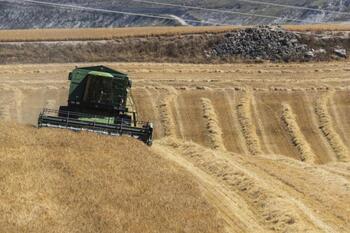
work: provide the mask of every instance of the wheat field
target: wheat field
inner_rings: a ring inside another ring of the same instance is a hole
[[[245,28],[242,26],[203,26],[199,27],[181,26],[176,27],[142,27],[120,28],[103,28],[69,29],[37,29],[15,30],[0,30],[0,42],[24,42],[47,41],[78,41],[101,40],[112,40],[127,37],[138,37],[161,36],[183,35],[190,34],[220,33]],[[335,32],[350,32],[350,24],[343,23],[345,24],[321,24],[299,25],[287,25],[281,26],[287,30],[305,32],[307,31],[312,32],[322,32],[326,31]]]
[[[134,226],[130,219],[137,218],[145,226],[149,223],[141,221],[146,214],[132,205],[130,215],[115,212],[116,205],[103,188],[116,189],[120,187],[130,192],[142,186],[143,178],[149,171],[152,178],[145,180],[145,185],[153,185],[155,190],[162,188],[151,197],[149,209],[157,217],[156,223],[150,225],[149,232],[182,232],[179,226],[186,221],[192,228],[186,232],[323,232],[349,232],[350,226],[350,100],[350,61],[341,62],[273,64],[275,63],[206,65],[146,63],[119,63],[105,64],[129,74],[133,81],[132,95],[141,119],[155,124],[155,142],[151,149],[130,139],[102,138],[94,135],[37,129],[25,126],[1,124],[0,151],[2,161],[1,176],[2,187],[0,211],[7,214],[0,222],[0,228],[12,230],[17,229],[46,229],[52,222],[58,230],[62,221],[70,221],[58,213],[68,206],[68,202],[56,203],[54,185],[66,179],[69,183],[64,187],[64,193],[57,198],[81,196],[85,198],[76,204],[82,207],[65,210],[68,216],[79,216],[76,226],[72,221],[66,231],[71,232],[87,229],[85,223],[94,228],[107,221],[108,227],[116,226],[119,221],[125,221]],[[66,101],[68,80],[67,74],[77,64],[47,64],[43,65],[0,65],[0,119],[34,126],[40,111],[43,107],[57,108]],[[64,163],[73,170],[75,174],[85,174],[95,162],[98,166],[94,176],[64,178]],[[125,188],[115,175],[121,170],[120,163],[125,164],[132,173],[121,177],[129,179]],[[168,209],[162,210],[156,201],[164,193],[175,192],[175,198],[166,194],[163,201],[172,200]],[[167,180],[160,181],[156,174],[163,173],[167,166],[175,166],[165,176]],[[59,173],[50,170],[56,157],[62,164]],[[84,190],[88,184],[92,184],[90,191],[81,194],[75,185],[83,185]],[[49,184],[41,191],[45,179],[39,175],[48,170]],[[31,210],[40,214],[31,223],[26,216]],[[176,216],[173,221],[162,221],[158,214],[165,216]],[[128,158],[124,160],[114,149],[120,147]],[[177,192],[184,192],[186,200],[180,201],[176,196]],[[140,172],[141,176],[136,175],[134,168],[147,164]],[[180,211],[185,208],[193,210],[193,214],[185,214]],[[39,180],[37,186],[30,186],[34,177]],[[116,165],[104,170],[106,161]],[[22,223],[21,228],[12,228],[14,223]],[[69,186],[78,193],[71,196]],[[136,195],[124,200],[138,200]],[[46,204],[37,210],[33,206]],[[67,140],[58,135],[69,135]],[[117,218],[110,220],[109,213]],[[22,204],[18,205],[15,200],[21,200]],[[87,209],[86,203],[94,209]],[[167,183],[163,188],[159,183]],[[97,182],[89,183],[90,178]],[[80,162],[84,167],[77,167]]]
[[[0,123],[0,148],[0,184],[1,188],[0,199],[0,231],[9,233],[26,232],[128,232],[132,233],[139,232],[203,232],[212,233],[223,232],[223,224],[217,216],[217,211],[205,199],[198,186],[188,174],[176,164],[172,164],[153,152],[141,142],[127,138],[111,138],[103,136],[44,129],[39,131],[33,127],[7,123]]]

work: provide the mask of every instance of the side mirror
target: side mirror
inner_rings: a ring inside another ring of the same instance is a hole
[[[130,80],[128,80],[128,87],[131,88],[132,86],[132,81]]]
[[[70,72],[68,78],[69,81],[73,80],[72,79],[72,72]]]

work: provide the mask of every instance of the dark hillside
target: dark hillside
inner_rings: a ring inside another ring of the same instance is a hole
[[[308,33],[310,34],[290,32],[279,29],[259,27],[261,28],[237,30],[225,33],[209,33],[178,35],[172,35],[116,38],[112,40],[90,41],[10,42],[0,43],[0,63],[4,64],[15,63],[56,63],[79,62],[169,62],[192,63],[218,63],[246,61],[251,62],[266,60],[278,62],[321,61],[335,59],[344,59],[350,49],[350,39],[346,32],[338,33],[338,36],[326,36],[322,34]]]

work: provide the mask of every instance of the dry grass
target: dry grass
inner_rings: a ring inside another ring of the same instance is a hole
[[[0,30],[0,42],[16,42],[39,41],[77,41],[100,40],[109,40],[127,37],[137,37],[160,36],[165,36],[210,33],[220,33],[245,28],[240,26],[210,26],[192,27],[181,26],[177,27],[145,27],[123,28],[98,28],[76,29],[37,29],[15,30]],[[309,25],[284,25],[283,28],[294,31],[310,31],[314,32],[325,31],[350,31],[350,24],[311,24]]]
[[[237,63],[243,61],[236,56],[223,57],[210,55],[213,47],[222,40],[224,31],[230,31],[238,28],[231,27],[166,27],[164,28],[127,28],[105,29],[59,29],[12,31],[0,31],[0,47],[1,52],[0,63],[6,64],[21,63],[53,63],[76,62],[99,62],[103,61],[116,62],[154,62],[207,63]],[[322,60],[329,60],[334,59],[332,49],[336,47],[342,47],[348,50],[350,46],[346,37],[338,37],[335,40],[331,39],[327,39],[328,43],[323,40],[316,40],[314,35],[304,35],[303,41],[313,48],[322,48],[327,50],[327,53],[316,58]],[[24,43],[27,41],[57,41],[59,42],[28,43]],[[302,57],[295,57],[290,61],[307,61]],[[340,32],[344,36],[348,33]],[[14,43],[1,43],[9,41]],[[210,32],[210,35],[204,32]]]
[[[173,98],[175,98],[174,93],[171,92],[174,90],[168,90],[168,96],[164,96],[160,99],[158,107],[159,107],[160,119],[164,129],[164,136],[175,136],[176,132],[175,131],[175,127],[176,129],[175,123],[173,119],[173,115],[171,109],[171,103]]]
[[[309,24],[303,25],[284,25],[283,28],[294,31],[308,31],[313,32],[332,31],[337,32],[346,31],[350,31],[350,23],[344,23],[342,24]]]
[[[245,139],[246,144],[250,153],[253,155],[261,154],[261,148],[259,140],[256,134],[256,129],[251,118],[251,93],[249,92],[245,93],[236,107],[237,111],[237,114],[241,129],[243,135]]]
[[[1,232],[115,232],[213,232],[222,232],[221,221],[217,219],[216,212],[206,201],[202,196],[192,177],[176,166],[172,165],[161,158],[140,142],[127,138],[114,138],[82,133],[75,133],[62,130],[44,129],[38,130],[31,127],[19,126],[12,124],[0,124],[0,226]]]
[[[218,118],[213,105],[210,99],[206,98],[201,98],[202,105],[203,109],[203,115],[207,122],[207,127],[211,141],[212,144],[215,150],[216,149],[225,150],[225,148],[222,136],[223,134],[221,127],[220,127]]]
[[[204,27],[188,27],[183,26],[179,27],[146,27],[124,28],[99,28],[77,29],[39,29],[17,30],[0,30],[0,42],[41,41],[59,41],[102,40],[108,40],[127,37],[138,37],[159,36],[180,35],[198,33],[217,33],[229,31],[240,28],[232,26]]]
[[[349,152],[348,149],[336,131],[335,132],[334,126],[332,122],[332,118],[329,113],[327,105],[329,96],[330,95],[324,94],[317,99],[314,104],[315,112],[318,118],[320,129],[322,133],[327,140],[337,157],[339,161],[348,161],[350,160],[349,156]]]
[[[316,157],[302,132],[301,131],[299,126],[296,120],[296,117],[292,109],[289,104],[284,103],[283,105],[282,103],[283,108],[282,115],[282,120],[285,124],[287,128],[288,133],[290,136],[293,143],[297,149],[300,155],[300,159],[305,162],[314,163]]]
[[[222,151],[213,151],[189,142],[179,142],[169,140],[160,142],[172,147],[176,150],[176,154],[180,155],[185,158],[193,164],[217,179],[217,183],[229,189],[228,193],[235,193],[243,197],[244,203],[249,203],[247,209],[235,210],[243,213],[232,213],[243,215],[250,210],[254,209],[254,213],[256,216],[256,221],[266,228],[262,231],[257,229],[255,232],[304,232],[308,224],[304,219],[297,206],[286,196],[281,193],[275,193],[266,183],[261,181],[259,177],[255,177],[244,168],[242,168],[235,162],[236,156]]]

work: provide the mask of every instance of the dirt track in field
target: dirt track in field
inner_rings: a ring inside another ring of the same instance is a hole
[[[129,73],[133,81],[133,96],[142,120],[154,121],[156,141],[152,150],[166,159],[181,166],[192,174],[210,204],[215,207],[224,221],[228,232],[350,232],[350,117],[350,62],[332,62],[330,63],[202,65],[130,63],[107,64],[115,68]],[[62,64],[60,65],[17,65],[0,67],[0,117],[22,123],[35,124],[40,109],[44,107],[56,108],[65,103],[68,83],[66,76],[75,64]]]

